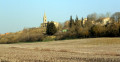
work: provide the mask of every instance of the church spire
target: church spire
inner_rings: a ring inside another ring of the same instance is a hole
[[[44,11],[44,17],[46,17],[46,13]]]
[[[47,19],[46,14],[44,11],[43,23],[47,23]]]

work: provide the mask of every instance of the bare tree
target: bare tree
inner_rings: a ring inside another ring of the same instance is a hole
[[[120,12],[117,12],[113,14],[111,18],[115,21],[118,22],[120,21]]]
[[[97,20],[97,15],[98,14],[94,13],[87,16],[88,21],[93,21]]]

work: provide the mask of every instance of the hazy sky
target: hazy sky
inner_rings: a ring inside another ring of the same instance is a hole
[[[109,13],[119,12],[120,10],[120,0],[0,0],[0,33],[13,32],[19,31],[23,29],[24,28],[35,27],[39,27],[42,22],[43,22],[43,16],[45,11],[46,13],[48,22],[49,21],[53,21],[51,20],[58,22],[63,22],[67,20],[69,20],[70,15],[72,15],[74,19],[77,14],[80,19],[82,16],[85,17],[89,14],[96,12],[97,13],[102,13],[111,12]]]

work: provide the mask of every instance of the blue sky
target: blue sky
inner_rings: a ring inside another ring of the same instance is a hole
[[[25,28],[35,27],[39,27],[42,22],[43,22],[43,16],[45,11],[46,13],[48,22],[49,21],[63,22],[65,21],[70,19],[68,18],[72,15],[74,19],[77,14],[79,18],[83,17],[85,18],[88,14],[95,13],[95,12],[99,14],[102,13],[110,12],[111,14],[115,12],[119,12],[120,10],[120,3],[119,5],[120,0],[0,0],[0,33],[13,32],[19,31]]]

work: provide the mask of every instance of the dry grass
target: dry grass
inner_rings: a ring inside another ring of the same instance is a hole
[[[0,62],[120,62],[120,58],[119,60],[120,54],[120,38],[91,38],[89,39],[79,39],[71,40],[57,41],[47,42],[31,43],[15,44],[1,44],[0,47]]]
[[[100,53],[96,53],[96,55],[104,55],[115,56],[120,56],[120,53],[112,52],[98,52]]]

